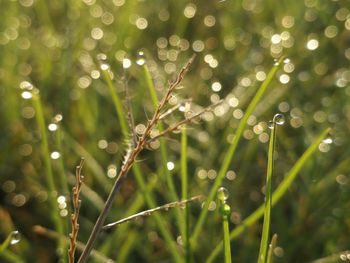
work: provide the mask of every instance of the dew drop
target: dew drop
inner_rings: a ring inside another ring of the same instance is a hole
[[[274,122],[270,120],[268,123],[268,127],[269,129],[273,129],[274,127]]]
[[[50,123],[48,126],[49,131],[56,131],[58,129],[58,125],[55,123]]]
[[[132,64],[131,60],[127,58],[124,58],[123,61],[123,68],[126,69],[130,68]]]
[[[229,193],[227,189],[223,187],[220,187],[217,192],[218,196],[218,199],[223,202],[224,202],[228,199]]]
[[[26,81],[22,81],[20,84],[20,88],[23,90],[33,90],[34,87],[33,86],[30,82]]]
[[[292,61],[288,58],[285,58],[283,61],[284,64],[287,64],[291,62]]]
[[[21,96],[23,97],[21,98],[28,100],[26,99],[31,99],[33,95],[32,94],[32,93],[28,91],[23,91],[25,92],[22,92]]]
[[[60,158],[60,153],[56,151],[55,151],[53,152],[52,152],[50,156],[51,158],[51,159],[55,160]]]
[[[323,143],[327,144],[331,144],[333,142],[332,138],[327,138],[323,140]]]
[[[274,59],[274,66],[279,66],[279,62],[278,59]]]
[[[170,171],[174,170],[175,166],[176,165],[172,162],[167,162],[167,169]]]
[[[101,70],[105,70],[104,71],[109,69],[110,68],[109,64],[104,63],[100,65]]]
[[[139,51],[138,54],[137,58],[136,63],[141,66],[145,64],[144,52],[143,51]]]
[[[274,122],[278,125],[283,125],[285,122],[285,118],[283,114],[278,113],[278,114],[275,115],[273,119]]]
[[[17,231],[13,231],[11,234],[11,239],[10,244],[13,245],[17,244],[20,240],[21,238],[21,233],[20,235],[19,231],[15,230]]]

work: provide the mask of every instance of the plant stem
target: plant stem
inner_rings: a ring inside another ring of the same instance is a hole
[[[268,157],[268,161],[266,181],[265,197],[264,210],[264,220],[262,234],[260,247],[258,259],[258,263],[265,263],[266,261],[267,248],[268,248],[269,235],[271,216],[271,212],[272,202],[271,198],[272,186],[272,178],[274,162],[274,154],[276,135],[276,130],[277,124],[273,119],[272,124],[269,144]]]
[[[306,162],[306,161],[310,159],[313,154],[318,148],[319,145],[322,141],[328,134],[331,128],[327,128],[320,134],[297,161],[287,174],[276,190],[273,192],[272,199],[272,206],[274,206],[284,195],[297,176],[299,172]],[[251,214],[245,219],[244,219],[240,225],[230,232],[230,239],[232,240],[236,238],[244,232],[244,230],[253,224],[263,216],[264,212],[264,206],[262,205]],[[224,243],[220,242],[211,253],[205,263],[212,263],[219,254],[223,248],[223,244]]]
[[[224,247],[225,263],[230,263],[232,262],[231,255],[230,240],[230,236],[229,225],[228,216],[223,216],[222,224],[223,228],[224,238]]]
[[[194,57],[192,57],[182,69],[179,73],[175,81],[170,84],[168,89],[166,93],[156,109],[152,118],[148,123],[146,128],[142,136],[138,141],[136,146],[132,150],[125,160],[116,179],[107,199],[105,205],[98,218],[91,233],[85,248],[78,261],[78,263],[82,263],[86,262],[93,248],[97,238],[102,229],[104,223],[112,206],[114,200],[119,190],[119,188],[131,168],[135,162],[136,158],[144,147],[149,137],[152,130],[157,124],[161,116],[161,112],[170,99],[171,95],[174,90],[182,81],[189,68],[193,61]],[[177,261],[181,260],[178,257]]]
[[[63,234],[65,233],[64,226],[62,220],[59,216],[59,210],[56,199],[56,189],[53,174],[49,148],[45,120],[40,99],[39,91],[35,88],[32,93],[33,97],[33,104],[36,114],[36,119],[37,123],[41,136],[41,150],[43,154],[44,163],[47,185],[49,193],[49,200],[52,210],[50,214],[51,218],[55,225],[55,227],[58,233]],[[62,260],[66,261],[66,255],[63,251],[66,251],[66,244],[59,239],[58,246],[62,253],[59,255]]]
[[[222,165],[220,169],[217,177],[211,189],[202,209],[191,239],[191,244],[196,244],[198,239],[199,235],[202,231],[203,226],[208,213],[209,203],[214,200],[217,191],[220,186],[225,175],[229,167],[243,133],[248,119],[253,112],[256,106],[263,96],[273,78],[276,73],[283,58],[281,58],[278,64],[272,67],[265,80],[261,85],[258,90],[256,94],[250,103],[243,117],[240,122],[233,139],[227,151]]]
[[[184,200],[188,198],[188,177],[187,156],[187,138],[186,127],[182,127],[181,146],[181,179],[182,199]],[[188,263],[191,261],[191,249],[189,239],[190,236],[189,231],[190,224],[189,219],[189,208],[187,205],[184,210],[183,221],[185,222],[184,227],[185,225],[183,240],[185,249],[186,261]]]

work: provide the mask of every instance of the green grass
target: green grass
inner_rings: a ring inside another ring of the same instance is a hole
[[[265,190],[264,215],[264,221],[263,225],[261,241],[260,246],[258,260],[259,263],[265,263],[266,261],[268,249],[269,239],[270,233],[271,217],[272,199],[271,201],[272,195],[272,179],[274,167],[274,154],[275,150],[276,138],[277,131],[276,131],[278,123],[277,124],[279,118],[285,118],[280,114],[276,114],[273,119],[269,125],[271,130],[269,143],[268,156],[268,161],[266,181]],[[283,121],[282,125],[284,123],[284,119]]]
[[[55,228],[59,234],[65,234],[66,232],[64,221],[60,218],[59,213],[59,209],[57,203],[57,192],[58,187],[56,187],[53,174],[49,148],[48,136],[47,136],[45,119],[42,108],[42,104],[41,104],[39,91],[35,87],[32,93],[32,99],[34,108],[36,112],[36,119],[39,130],[42,138],[41,145],[41,151],[43,156],[45,171],[45,176],[47,184],[48,192],[48,198],[50,203],[51,209],[50,216],[55,226]],[[68,257],[64,251],[67,251],[68,247],[62,240],[58,240],[58,249],[61,251],[59,255],[60,259],[65,263]]]
[[[242,137],[245,126],[246,127],[248,119],[259,102],[261,100],[269,85],[276,73],[283,59],[282,57],[275,66],[274,65],[268,74],[265,80],[262,84],[258,89],[255,95],[249,104],[241,120],[233,138],[227,150],[223,162],[221,166],[217,177],[215,180],[214,184],[211,188],[209,193],[194,230],[191,239],[195,245],[202,230],[204,222],[207,216],[208,212],[209,203],[214,199],[216,192],[220,186],[232,161],[239,142]]]
[[[349,174],[349,95],[349,9],[346,1],[250,1],[210,1],[204,4],[199,1],[91,1],[12,1],[0,0],[0,100],[0,219],[0,245],[12,231],[19,230],[23,239],[17,244],[8,246],[0,254],[0,262],[26,262],[35,258],[38,263],[58,261],[66,245],[62,240],[69,234],[70,199],[75,167],[82,156],[86,159],[78,241],[86,243],[115,179],[110,167],[114,166],[118,172],[133,134],[128,121],[130,107],[136,124],[146,123],[168,86],[185,61],[195,53],[196,58],[180,88],[175,90],[171,102],[164,110],[176,109],[163,119],[157,129],[161,131],[184,119],[182,101],[196,114],[204,107],[222,101],[198,120],[160,139],[158,150],[145,148],[119,190],[106,221],[112,222],[159,205],[198,195],[206,196],[203,203],[190,203],[183,209],[171,209],[121,225],[110,232],[101,233],[95,248],[100,256],[121,262],[223,262],[228,254],[221,241],[224,233],[225,244],[231,243],[233,262],[254,262],[257,258],[262,234],[265,254],[273,231],[278,233],[278,245],[285,253],[274,255],[273,262],[296,262],[328,259],[349,249],[348,219],[350,214]],[[269,130],[266,123],[277,111],[284,114],[287,122],[278,132],[271,188],[271,231],[263,231],[264,197],[262,190],[272,158],[268,150]],[[217,191],[222,185],[231,193],[227,203],[231,208],[224,230],[216,197]],[[41,96],[26,100],[22,97],[24,80],[39,88]],[[40,225],[62,236],[33,234],[33,225]],[[63,116],[57,131],[49,131],[47,126],[59,114]],[[143,66],[136,63],[141,51],[146,54]],[[67,202],[58,207],[57,196],[66,195]],[[131,67],[123,69],[123,58],[131,59]],[[289,58],[273,68],[274,59]],[[50,159],[53,151],[60,152],[60,159]],[[127,100],[123,87],[127,82],[129,95]],[[109,64],[109,70],[101,70],[101,63]],[[174,169],[168,170],[167,162],[174,163]],[[316,135],[330,126],[331,131]],[[91,257],[91,262],[98,262],[98,258]],[[228,242],[227,226],[230,230]]]
[[[271,201],[271,205],[274,206],[283,196],[296,178],[298,174],[306,162],[306,161],[310,159],[313,154],[317,149],[319,145],[325,138],[329,134],[330,129],[326,129],[319,135],[303,154],[288,172],[283,180],[279,185],[272,195]],[[238,227],[231,231],[230,236],[231,240],[236,238],[244,232],[247,228],[253,224],[263,216],[265,209],[264,205],[262,205],[252,213],[245,219],[242,222]],[[208,258],[206,262],[208,263],[213,261],[218,255],[223,247],[222,243],[218,244]]]

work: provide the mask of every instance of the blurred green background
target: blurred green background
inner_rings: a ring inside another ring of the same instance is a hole
[[[39,90],[46,124],[50,155],[60,215],[67,237],[71,209],[69,189],[74,185],[74,170],[82,155],[86,159],[80,223],[79,241],[86,241],[116,175],[127,147],[109,91],[99,65],[101,60],[109,64],[115,86],[121,98],[125,98],[121,82],[123,76],[127,79],[136,128],[142,130],[153,110],[142,63],[145,59],[160,99],[168,83],[193,53],[198,55],[183,83],[171,101],[172,106],[188,101],[183,109],[177,110],[164,121],[165,127],[184,118],[184,112],[195,112],[223,98],[224,103],[202,117],[202,121],[188,126],[188,149],[189,195],[206,194],[216,177],[228,144],[249,102],[277,58],[286,57],[263,99],[250,117],[237,151],[223,184],[230,192],[229,202],[231,209],[231,230],[263,203],[269,133],[267,122],[279,111],[286,116],[286,124],[278,128],[273,188],[277,185],[319,132],[328,127],[332,128],[329,140],[320,144],[317,152],[306,164],[288,192],[273,209],[271,231],[279,236],[275,262],[307,262],[350,249],[349,133],[350,123],[350,6],[348,0],[309,0],[299,1],[245,0],[241,1],[89,0],[66,1],[58,0],[0,0],[0,207],[0,241],[4,240],[11,231],[18,230],[22,240],[0,255],[3,262],[60,262],[56,239],[34,233],[33,226],[38,224],[55,231],[47,183],[42,138],[36,119],[38,113],[27,90],[31,83]],[[125,225],[100,237],[96,248],[107,257],[120,262],[172,262],[170,252],[152,216]],[[152,150],[145,150],[138,159],[148,189],[152,191],[157,205],[175,201],[169,193],[161,163],[159,145],[155,144]],[[123,185],[107,222],[111,222],[148,208],[132,171]],[[220,217],[213,203],[193,256],[195,262],[203,262],[222,238]],[[233,262],[254,262],[258,254],[262,222],[258,222],[231,243]],[[167,148],[167,167],[179,196],[181,187],[179,166],[180,158],[180,134],[171,134],[165,141]],[[160,213],[181,252],[175,209]],[[191,232],[201,208],[199,203],[189,204]],[[222,254],[216,260],[222,262]]]

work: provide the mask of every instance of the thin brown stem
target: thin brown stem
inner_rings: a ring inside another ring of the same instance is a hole
[[[125,223],[132,220],[136,220],[137,218],[149,216],[153,213],[157,211],[165,210],[166,211],[171,208],[182,207],[191,202],[202,199],[204,197],[200,195],[199,195],[188,199],[180,201],[171,202],[161,206],[143,211],[130,216],[117,221],[106,225],[101,229],[106,230],[116,227],[121,224]]]
[[[81,173],[84,163],[84,159],[82,158],[80,162],[79,166],[76,167],[76,180],[75,185],[72,190],[73,196],[73,212],[71,216],[71,221],[72,231],[69,235],[70,242],[70,246],[68,252],[69,259],[69,263],[74,263],[74,259],[77,241],[77,239],[79,228],[78,220],[80,209],[81,204],[81,200],[79,198],[82,186],[82,183],[83,177]]]
[[[187,124],[192,122],[197,118],[204,114],[204,113],[212,111],[214,107],[222,103],[222,101],[220,101],[207,107],[201,111],[179,122],[169,127],[155,136],[147,140],[147,144],[151,143],[151,142],[156,140],[161,137],[165,136],[165,135],[180,129],[182,125]]]
[[[177,86],[181,83],[183,79],[194,59],[194,55],[180,71],[176,79],[171,83],[170,83],[166,93],[161,101],[158,106],[152,118],[148,123],[145,130],[144,134],[140,137],[135,147],[131,151],[125,159],[119,173],[117,177],[106,201],[105,205],[98,218],[91,233],[85,248],[78,261],[78,263],[85,263],[87,260],[93,248],[97,238],[102,229],[102,228],[112,206],[112,204],[118,192],[119,187],[134,163],[138,155],[144,147],[146,143],[150,136],[151,131],[157,124],[160,118],[161,114],[165,106],[171,98],[172,93]]]

